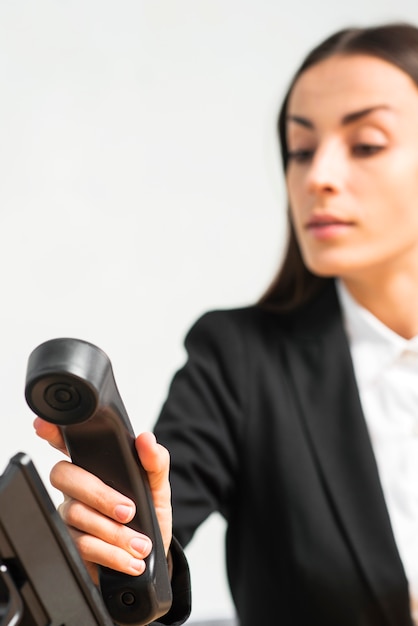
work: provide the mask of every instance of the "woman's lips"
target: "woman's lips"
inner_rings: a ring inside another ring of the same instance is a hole
[[[333,238],[344,235],[353,225],[353,222],[330,215],[323,215],[312,217],[306,225],[306,230],[312,234],[317,239],[323,240]]]

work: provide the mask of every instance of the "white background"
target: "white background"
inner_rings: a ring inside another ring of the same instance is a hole
[[[16,451],[29,452],[45,482],[58,454],[36,438],[31,425],[33,416],[24,402],[25,369],[29,353],[40,343],[53,337],[72,336],[96,343],[110,355],[121,394],[136,432],[151,428],[175,370],[184,360],[182,340],[190,324],[207,309],[245,305],[258,298],[274,274],[282,248],[284,228],[284,196],[275,132],[276,113],[288,81],[307,50],[336,28],[400,19],[418,22],[417,0],[330,2],[326,0],[252,0],[0,0],[0,250],[1,276],[0,374],[3,423],[0,438],[0,459],[3,469]],[[223,521],[214,515],[198,532],[187,552],[191,564],[194,597],[192,618],[227,616],[234,614],[224,574]],[[60,495],[48,487],[56,503]]]

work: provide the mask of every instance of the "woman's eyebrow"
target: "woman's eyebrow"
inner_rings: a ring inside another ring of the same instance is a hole
[[[345,114],[341,119],[341,125],[345,126],[358,120],[378,110],[391,110],[390,106],[383,104],[379,105],[376,105],[355,111]],[[295,123],[309,129],[314,129],[315,127],[314,123],[310,120],[302,116],[289,114],[286,118],[286,121]]]
[[[307,128],[312,129],[314,128],[314,124],[308,119],[300,116],[294,115],[287,115],[286,117],[286,121],[289,122],[293,122],[303,126]]]
[[[347,125],[372,113],[379,110],[393,110],[388,105],[382,104],[380,105],[376,105],[363,109],[349,113],[343,116],[341,123],[343,125]]]

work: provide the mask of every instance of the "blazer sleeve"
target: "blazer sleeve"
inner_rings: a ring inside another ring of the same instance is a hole
[[[214,511],[218,511],[227,519],[232,506],[237,482],[238,453],[243,407],[243,390],[245,386],[244,347],[232,312],[217,311],[206,314],[199,319],[186,336],[185,343],[187,358],[185,365],[176,373],[169,389],[169,393],[154,430],[158,441],[168,448],[171,457],[170,476],[172,491],[174,534],[183,546],[188,543],[199,525]]]

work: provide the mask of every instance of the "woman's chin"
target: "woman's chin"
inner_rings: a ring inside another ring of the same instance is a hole
[[[352,271],[356,265],[355,258],[345,259],[337,258],[323,255],[320,257],[316,255],[305,259],[304,262],[309,271],[318,276],[325,278],[341,276],[348,272]]]

